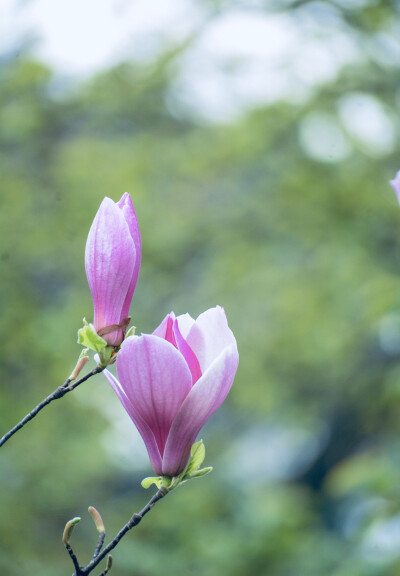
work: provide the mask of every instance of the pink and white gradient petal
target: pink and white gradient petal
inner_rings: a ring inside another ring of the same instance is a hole
[[[166,337],[168,325],[170,323],[170,319],[174,320],[175,319],[175,315],[172,311],[170,314],[167,314],[158,327],[153,331],[153,335],[157,336],[163,339],[166,339]]]
[[[199,315],[187,336],[187,341],[199,361],[201,369],[203,373],[227,346],[236,345],[236,341],[234,336],[228,325],[224,309],[220,306],[216,306]]]
[[[103,373],[109,383],[115,392],[142,437],[149,455],[150,462],[152,467],[158,475],[162,473],[162,459],[153,433],[149,427],[140,416],[128,398],[119,382],[110,371],[104,369]]]
[[[186,339],[191,329],[194,325],[195,324],[195,320],[190,316],[191,315],[187,313],[178,316],[177,319],[179,327],[179,329],[184,339],[185,338]]]
[[[232,344],[225,349],[196,383],[184,401],[173,422],[167,440],[163,456],[162,469],[164,475],[175,475],[181,472],[186,465],[190,454],[190,449],[200,430],[214,412],[218,409],[225,399],[232,385],[237,368],[239,359],[236,344]]]
[[[181,405],[191,389],[192,377],[184,358],[172,344],[156,336],[150,335],[128,337],[123,343],[117,359],[117,373],[123,390],[137,413],[152,431],[162,457],[166,440],[172,423]]]
[[[178,320],[180,319],[175,319],[173,326],[173,332],[176,345],[178,349],[184,357],[186,361],[192,375],[192,382],[193,384],[200,378],[202,373],[200,367],[199,361],[187,342],[183,337],[179,329]]]
[[[129,231],[134,244],[136,256],[130,283],[122,309],[121,321],[129,315],[129,311],[134,291],[135,290],[139,274],[141,262],[141,239],[137,216],[130,196],[128,193],[124,193],[117,205],[123,215],[128,226]]]

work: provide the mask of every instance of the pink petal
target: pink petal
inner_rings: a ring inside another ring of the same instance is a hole
[[[183,337],[179,329],[178,320],[177,318],[173,324],[173,333],[177,348],[181,352],[185,359],[192,375],[192,382],[193,384],[201,377],[202,373],[200,367],[199,362],[197,358],[192,350],[189,345]]]
[[[169,319],[172,318],[173,321],[175,318],[175,314],[172,312],[166,316],[162,321],[158,327],[153,331],[153,335],[157,336],[163,339],[166,339],[167,328],[170,321]]]
[[[117,358],[117,373],[124,392],[136,411],[154,434],[160,454],[163,454],[166,440],[173,420],[191,388],[191,374],[183,357],[177,349],[165,340],[153,335],[132,336],[123,343]]]
[[[185,313],[187,314],[179,315],[177,318],[179,325],[179,329],[183,337],[186,340],[189,333],[191,329],[195,323],[195,320],[189,315],[191,314]]]
[[[236,344],[232,344],[224,350],[192,388],[182,405],[172,424],[165,447],[162,466],[163,474],[173,476],[179,474],[186,466],[190,453],[190,449],[200,430],[211,416],[219,407],[225,399],[231,387],[238,365],[238,353]]]
[[[194,353],[182,335],[178,324],[178,320],[183,324],[186,329],[188,328],[188,320],[185,316],[189,317],[193,321],[189,324],[193,325],[194,321],[188,314],[176,318],[174,313],[172,312],[168,315],[167,315],[153,333],[153,334],[169,342],[182,353],[187,363],[192,375],[192,382],[195,383],[201,375],[201,371],[199,363]]]
[[[160,453],[153,433],[149,427],[136,410],[125,393],[119,381],[108,370],[104,370],[103,373],[107,380],[114,390],[125,409],[128,414],[137,428],[144,441],[148,452],[151,465],[157,475],[162,473],[162,462]]]
[[[130,284],[124,303],[122,310],[121,319],[126,318],[129,314],[129,310],[135,288],[137,283],[141,262],[141,239],[140,232],[135,210],[130,195],[126,192],[121,198],[117,205],[120,208],[127,223],[135,248],[136,257]]]
[[[178,348],[173,328],[174,324],[174,320],[171,313],[167,320],[166,330],[165,335],[165,340],[172,344],[174,347],[178,349]]]
[[[119,324],[122,319],[121,315],[125,300],[131,281],[136,259],[136,253],[134,244],[126,222],[122,212],[112,200],[105,197],[97,213],[90,229],[86,245],[85,256],[85,265],[89,286],[92,294],[94,309],[94,324],[96,331],[113,324]],[[104,335],[105,340],[111,345],[119,344],[123,333],[119,331]]]
[[[203,373],[228,345],[236,345],[236,341],[234,336],[228,325],[224,309],[219,306],[206,311],[197,318],[186,339],[191,348],[199,361],[200,366]]]

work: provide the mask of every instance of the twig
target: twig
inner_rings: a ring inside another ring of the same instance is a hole
[[[75,571],[76,569],[76,574],[79,574],[80,572],[80,568],[79,563],[76,556],[71,547],[69,543],[66,543],[65,546],[66,550],[67,550],[72,561],[74,565]]]
[[[99,554],[104,543],[105,537],[105,531],[104,531],[100,533],[99,536],[98,542],[93,555],[92,559],[96,559]]]
[[[0,447],[7,442],[7,440],[37,415],[42,409],[53,401],[62,397],[73,390],[91,377],[103,371],[104,367],[97,366],[97,367],[75,382],[71,384],[71,379],[69,378],[51,394],[48,396],[31,411],[15,426],[0,439]]]
[[[88,565],[84,566],[79,566],[79,562],[73,552],[68,549],[69,544],[65,546],[74,564],[75,571],[73,576],[85,576],[91,573],[102,560],[108,555],[110,551],[114,549],[127,532],[139,524],[143,517],[149,512],[156,502],[163,498],[168,492],[168,490],[162,486],[139,513],[135,513],[131,518],[117,534],[111,542],[100,552],[102,544],[101,539],[103,534],[100,534],[99,541],[94,554]],[[111,566],[111,562],[108,562],[109,566],[100,576],[104,576],[108,571]]]
[[[111,568],[113,563],[113,560],[111,555],[110,554],[107,558],[106,566],[105,570],[98,576],[106,576]]]

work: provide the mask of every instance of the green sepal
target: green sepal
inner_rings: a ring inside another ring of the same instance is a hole
[[[196,478],[207,475],[208,474],[213,470],[213,467],[204,467],[206,468],[199,469],[189,473],[185,476],[185,480],[189,479]]]
[[[201,440],[194,443],[191,448],[191,455],[188,463],[183,472],[179,475],[174,477],[168,476],[148,477],[142,480],[141,485],[142,483],[143,488],[148,489],[152,484],[156,485],[158,489],[163,488],[168,492],[174,489],[185,482],[190,479],[197,478],[209,474],[213,468],[211,467],[200,468],[200,466],[203,462],[205,457],[205,447],[203,441]]]
[[[201,469],[198,467],[203,463],[205,456],[205,447],[202,439],[192,445],[191,451],[191,455],[188,463],[184,471],[178,476],[172,479],[169,489],[170,490],[174,489],[188,480],[194,478],[200,477],[206,475],[212,471],[212,467],[208,467]]]
[[[100,361],[100,365],[105,367],[106,366],[110,363],[111,357],[114,351],[114,347],[106,345],[106,347],[102,349],[99,353]]]
[[[147,477],[142,480],[141,484],[143,488],[148,489],[152,484],[156,485],[158,489],[162,488],[169,489],[171,485],[173,478],[169,476],[160,476],[156,477]]]
[[[131,326],[127,332],[126,331],[125,339],[131,336],[135,335],[136,328],[135,326]]]
[[[143,488],[148,489],[151,485],[155,484],[159,490],[161,488],[162,484],[163,477],[159,476],[157,477],[148,477],[144,478],[141,482],[141,484]]]
[[[191,448],[191,456],[187,465],[184,472],[186,475],[196,470],[200,467],[203,462],[205,458],[205,448],[204,444],[202,440],[194,443]]]
[[[165,488],[169,489],[171,485],[173,478],[169,476],[162,476],[162,480],[161,485],[164,489]]]
[[[101,355],[102,350],[107,346],[107,342],[102,338],[98,335],[93,325],[88,323],[85,318],[83,319],[84,325],[81,329],[78,330],[78,344],[91,349]]]

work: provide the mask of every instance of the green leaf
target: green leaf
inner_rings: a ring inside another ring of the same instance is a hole
[[[136,328],[137,327],[133,326],[126,332],[125,339],[129,337],[134,335],[136,330]]]
[[[103,349],[107,346],[107,342],[102,338],[98,335],[93,325],[88,323],[85,319],[83,319],[84,325],[81,329],[78,330],[78,343],[83,346],[91,349],[100,354]]]
[[[185,476],[190,473],[196,470],[200,467],[203,462],[205,458],[205,448],[204,444],[202,440],[200,440],[192,445],[191,452],[191,456],[188,464],[185,470]]]
[[[185,480],[199,477],[204,476],[210,473],[213,469],[213,467],[204,467],[206,468],[199,469],[189,473],[185,476]]]
[[[143,488],[148,489],[152,484],[156,484],[157,488],[161,488],[163,477],[157,476],[159,477],[147,477],[142,480],[141,484]]]

